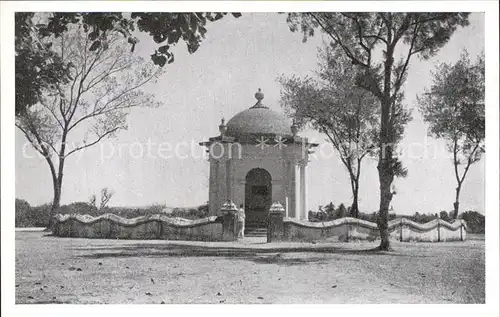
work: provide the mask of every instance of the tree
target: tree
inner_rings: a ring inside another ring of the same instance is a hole
[[[481,214],[476,211],[469,210],[464,212],[460,214],[460,218],[464,220],[466,222],[467,226],[467,231],[470,233],[480,233],[484,234],[485,232],[485,216]]]
[[[318,71],[316,73],[319,80],[308,77],[302,79],[294,76],[290,77],[281,76],[278,81],[282,84],[281,97],[281,105],[292,118],[296,126],[300,128],[306,125],[310,125],[315,129],[325,134],[337,152],[350,177],[351,189],[353,197],[352,204],[353,215],[357,218],[358,206],[359,182],[361,170],[361,163],[364,157],[372,151],[374,147],[372,140],[377,125],[376,120],[376,100],[366,91],[356,87],[353,78],[353,66],[337,47],[327,46],[317,54],[320,60]]]
[[[356,84],[371,93],[379,100],[380,106],[379,149],[378,168],[380,187],[380,204],[377,222],[381,237],[380,250],[389,250],[388,211],[392,198],[391,185],[401,167],[401,163],[394,154],[397,137],[395,126],[396,118],[402,114],[396,108],[398,98],[402,100],[402,88],[406,80],[410,61],[413,56],[418,56],[423,59],[428,59],[446,44],[458,26],[468,26],[468,13],[423,13],[419,12],[401,13],[386,12],[370,13],[289,13],[287,18],[291,31],[302,31],[305,40],[314,34],[314,30],[319,27],[331,38],[332,42],[341,47],[344,53],[357,68]],[[397,49],[401,49],[402,54],[398,57]]]
[[[455,219],[454,216],[454,211],[452,210],[448,212],[448,220],[452,220]]]
[[[75,25],[82,27],[89,41],[89,48],[94,51],[107,44],[107,36],[119,34],[126,40],[132,52],[139,41],[135,35],[137,31],[149,34],[155,43],[161,44],[150,57],[156,65],[163,66],[174,62],[174,56],[170,49],[181,40],[186,44],[189,53],[194,53],[199,47],[207,31],[205,27],[208,22],[212,22],[222,19],[227,13],[216,12],[178,13],[164,13],[156,12],[152,13],[140,12],[125,14],[117,12],[62,12],[46,13],[46,19],[34,22],[35,12],[17,12],[15,16],[16,80],[16,115],[21,114],[24,109],[36,104],[42,96],[42,90],[46,91],[59,83],[63,84],[70,80],[70,65],[68,61],[63,62],[58,54],[50,49],[54,40],[58,39]],[[231,13],[235,18],[240,17],[240,13]]]
[[[348,171],[353,198],[351,208],[351,213],[354,218],[359,216],[358,200],[362,160],[368,155],[376,155],[376,145],[378,141],[378,106],[378,101],[372,94],[361,88],[357,87],[355,82],[356,68],[336,44],[325,47],[319,54],[320,61],[317,73],[319,80],[315,80],[311,78],[300,79],[295,77],[288,78],[281,76],[280,81],[283,88],[281,95],[281,102],[286,111],[292,115],[295,123],[299,126],[310,124],[314,128],[325,134],[338,153],[341,161]],[[401,114],[395,126],[401,127],[411,119],[410,113],[403,108],[399,101],[396,106]],[[403,134],[403,129],[399,129],[398,140]],[[400,175],[406,175],[402,171]]]
[[[89,198],[89,203],[98,210],[102,212],[106,207],[107,209],[107,205],[114,194],[114,192],[109,190],[108,188],[101,189],[100,203],[98,208],[97,203],[97,198],[95,194],[93,195]]]
[[[95,207],[96,209],[97,207],[97,198],[95,194],[94,194],[90,196],[89,199],[89,204]]]
[[[114,194],[114,192],[109,190],[108,189],[108,188],[103,188],[101,191],[101,200],[99,208],[100,211],[104,210],[107,206],[107,205]]]
[[[17,199],[16,197],[15,202],[15,227],[22,227],[27,226],[28,222],[29,212],[30,214],[31,207],[28,202],[22,199]]]
[[[90,204],[86,202],[73,202],[67,205],[63,205],[58,209],[58,213],[65,215],[65,214],[80,215],[87,215],[94,216],[94,217],[98,215],[98,210],[95,206]]]
[[[332,201],[330,203],[326,205],[324,210],[327,215],[327,220],[330,220],[335,219],[335,206]]]
[[[33,22],[34,13],[18,12],[15,17],[15,79],[16,83],[15,102],[15,112],[16,116],[24,114],[25,109],[37,103],[43,92],[52,89],[56,83],[67,83],[69,80],[69,68],[55,51],[51,49],[52,43],[40,41],[35,25]]]
[[[484,143],[485,133],[485,72],[484,53],[479,56],[476,62],[472,63],[467,52],[463,52],[459,61],[454,64],[441,63],[433,74],[434,81],[430,88],[426,90],[418,99],[418,104],[425,121],[430,126],[429,135],[446,140],[449,150],[453,155],[453,162],[455,177],[457,184],[455,191],[455,200],[453,204],[453,219],[458,219],[459,209],[459,199],[462,186],[471,165],[479,161],[485,151]]]
[[[443,210],[443,211],[440,212],[439,217],[441,219],[447,221],[449,220],[449,216],[447,212]]]
[[[152,95],[143,92],[142,87],[148,83],[155,81],[161,73],[161,68],[136,56],[125,47],[127,41],[115,34],[101,39],[104,44],[94,50],[85,30],[81,25],[74,25],[57,38],[46,38],[53,44],[51,48],[59,55],[63,64],[70,65],[69,82],[56,82],[52,89],[42,91],[37,103],[19,113],[16,117],[16,125],[24,134],[36,151],[43,155],[49,167],[52,176],[54,196],[52,206],[52,212],[59,208],[62,188],[64,166],[67,158],[78,151],[88,148],[107,138],[113,137],[119,131],[127,128],[126,121],[129,109],[140,106],[158,106]]]
[[[346,217],[347,211],[344,204],[342,203],[341,203],[338,208],[337,211],[337,218],[341,218]]]

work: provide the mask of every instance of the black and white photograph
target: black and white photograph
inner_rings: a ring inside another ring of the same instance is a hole
[[[271,304],[269,314],[294,313],[289,304],[350,304],[317,306],[329,314],[372,313],[366,304],[448,304],[444,306],[418,305],[410,310],[392,305],[372,311],[375,316],[438,314],[497,316],[498,312],[499,199],[498,1],[394,1],[210,2],[98,1],[22,2],[2,1],[1,65],[2,155],[2,304],[11,313],[52,315],[78,305],[84,309],[76,314],[88,316],[87,307],[127,304],[120,314],[141,314],[140,307],[153,307],[162,315],[180,303],[180,309],[207,304],[214,308],[233,307],[232,314],[240,314],[244,304],[253,309]]]

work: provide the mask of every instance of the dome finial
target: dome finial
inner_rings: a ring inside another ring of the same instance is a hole
[[[295,137],[297,136],[298,128],[297,121],[296,123],[295,117],[292,121],[291,132],[292,132],[292,136]]]
[[[264,97],[264,94],[262,93],[261,88],[258,88],[258,92],[255,93],[255,98],[258,100],[259,104]]]
[[[221,134],[221,136],[224,136],[227,130],[227,126],[225,124],[225,120],[223,117],[221,120],[221,124],[219,126],[219,130]]]

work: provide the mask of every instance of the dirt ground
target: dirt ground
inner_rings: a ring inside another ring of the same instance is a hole
[[[447,303],[485,303],[485,250],[484,237],[463,242],[433,243],[405,243],[393,242],[393,252],[367,251],[377,246],[377,242],[321,243],[265,243],[265,238],[247,238],[238,242],[188,242],[178,241],[81,239],[52,237],[42,232],[16,232],[16,303],[72,303],[76,304],[105,303],[177,303],[246,303]]]

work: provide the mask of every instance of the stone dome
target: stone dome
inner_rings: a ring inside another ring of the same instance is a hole
[[[227,122],[227,127],[226,136],[237,137],[259,134],[271,134],[284,136],[287,135],[292,135],[291,128],[291,122],[287,117],[270,109],[262,104],[261,101],[264,97],[264,94],[260,90],[254,95],[258,101],[254,106],[238,113]]]

